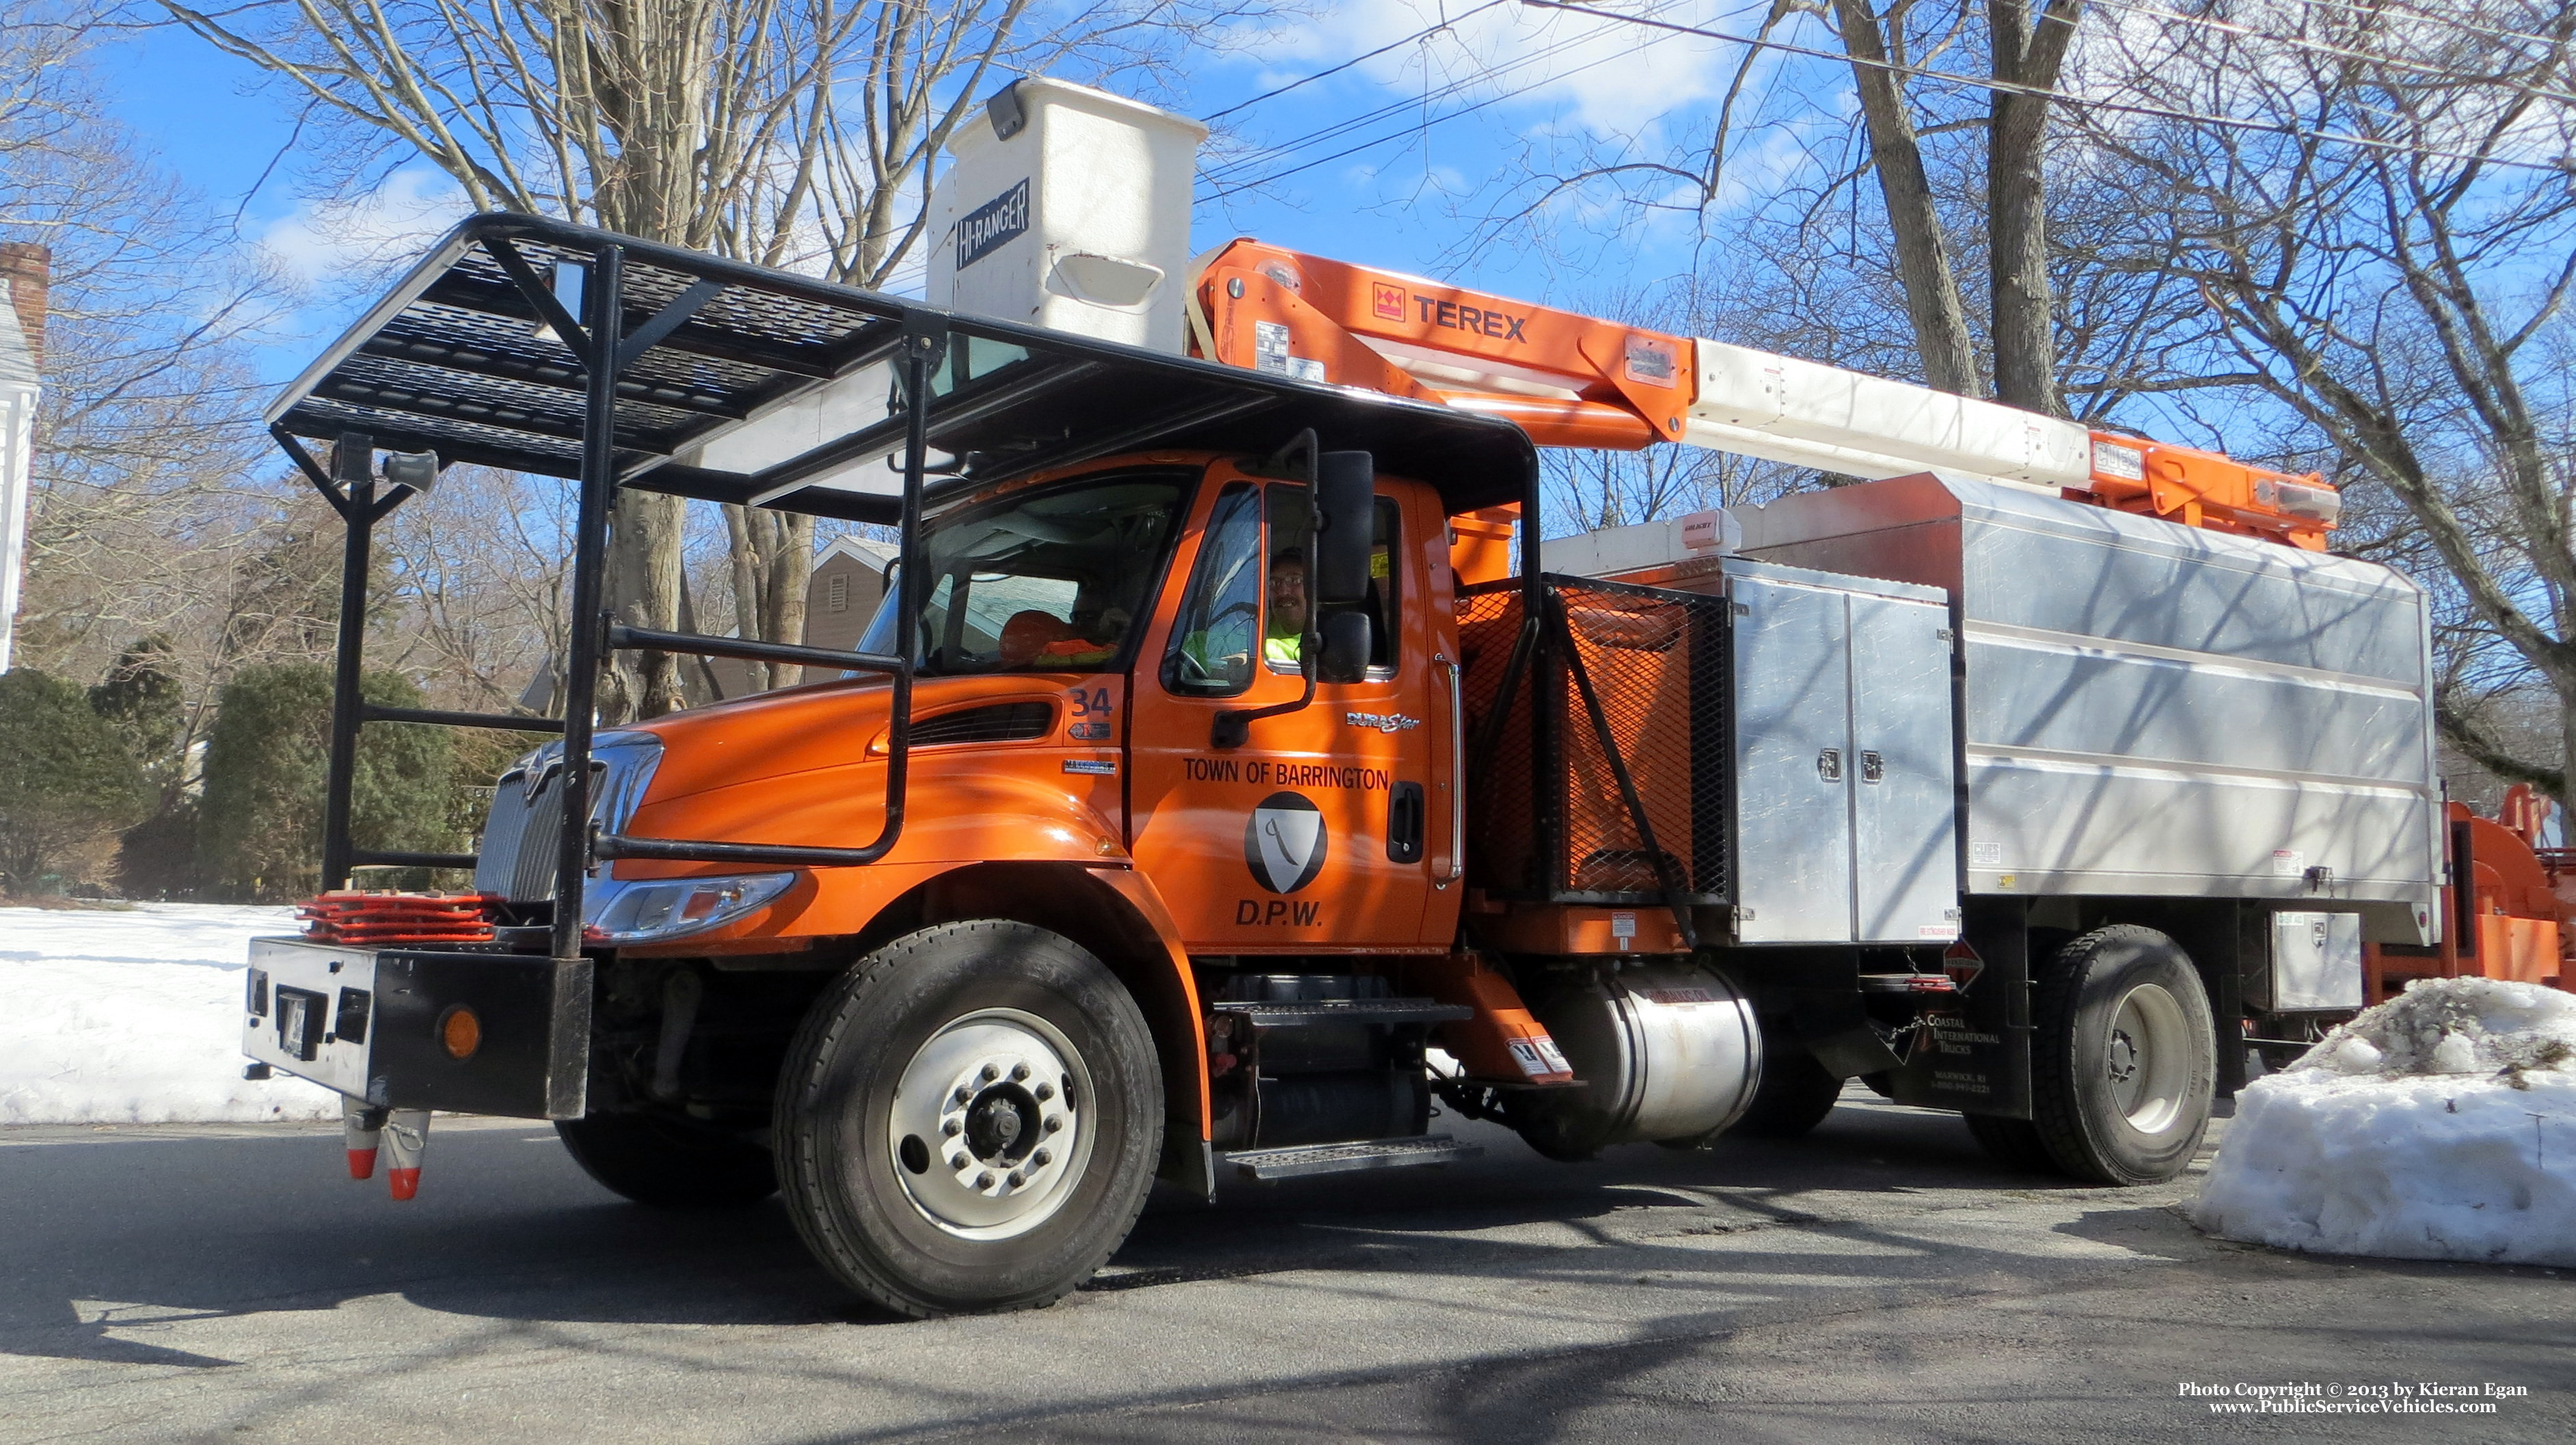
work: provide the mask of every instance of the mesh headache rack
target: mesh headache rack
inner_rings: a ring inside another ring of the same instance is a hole
[[[902,832],[912,670],[908,658],[626,627],[604,613],[602,587],[609,508],[619,488],[899,526],[908,563],[924,500],[1145,449],[1271,452],[1303,428],[1439,488],[1452,512],[1518,501],[1536,519],[1536,454],[1517,426],[1468,413],[967,316],[793,274],[531,216],[490,212],[462,222],[268,409],[271,435],[347,523],[325,824],[324,889],[342,888],[356,866],[473,867],[475,857],[354,848],[350,804],[357,730],[372,721],[560,732],[563,823],[553,873],[552,956],[578,959],[584,875],[594,860],[633,857],[783,866],[851,866],[884,857]],[[597,668],[610,650],[692,653],[882,674],[893,680],[885,822],[876,840],[846,849],[590,835]],[[571,590],[572,627],[560,720],[372,705],[359,698],[371,528],[442,467],[461,462],[569,479],[579,485]],[[921,578],[909,564],[896,573],[897,636],[917,634]],[[433,456],[375,472],[378,450]],[[329,467],[305,444],[331,443]]]

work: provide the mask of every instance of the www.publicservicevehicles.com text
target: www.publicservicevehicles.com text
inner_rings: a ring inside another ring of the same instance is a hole
[[[2209,1383],[2185,1381],[2178,1385],[2179,1397],[2204,1400],[2213,1414],[2495,1414],[2500,1400],[2528,1397],[2528,1387],[2487,1382],[2460,1384],[2433,1382],[2360,1382]]]

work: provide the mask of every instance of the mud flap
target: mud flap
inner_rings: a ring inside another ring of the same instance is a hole
[[[1896,1103],[2022,1120],[2031,1118],[2031,1071],[2030,974],[2026,930],[2018,899],[1999,907],[1978,907],[1986,900],[1972,900],[1963,939],[1968,957],[1954,956],[1943,961],[1960,989],[1954,1000],[1924,1008],[1925,1025],[1909,1036],[1902,1065],[1891,1076],[1891,1095]]]
[[[1214,1150],[1209,1142],[1195,1137],[1196,1125],[1194,1120],[1167,1117],[1157,1178],[1185,1190],[1199,1198],[1212,1200],[1215,1190]]]

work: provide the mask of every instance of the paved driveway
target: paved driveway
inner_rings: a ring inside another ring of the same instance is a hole
[[[543,1125],[442,1119],[417,1203],[342,1179],[335,1131],[300,1126],[0,1129],[0,1440],[727,1442],[978,1437],[1074,1441],[1720,1439],[1740,1442],[2576,1439],[2576,1281],[2546,1270],[2300,1258],[2202,1240],[2173,1209],[2194,1185],[2111,1192],[2010,1175],[1987,1163],[1954,1119],[1852,1098],[1808,1141],[1684,1154],[1638,1145],[1578,1167],[1543,1162],[1502,1131],[1467,1125],[1489,1154],[1462,1167],[1230,1189],[1216,1206],[1160,1195],[1109,1273],[1053,1310],[918,1324],[878,1318],[818,1277],[776,1204],[730,1216],[662,1216],[618,1202],[580,1176]],[[2521,1388],[2485,1414],[2219,1414],[2184,1386],[2314,1385],[2316,1403],[2373,1402],[2390,1384]]]

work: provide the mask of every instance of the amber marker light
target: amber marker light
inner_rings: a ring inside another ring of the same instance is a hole
[[[457,1005],[451,1007],[441,1015],[438,1026],[440,1042],[450,1056],[460,1061],[470,1058],[480,1047],[481,1029],[479,1017],[469,1006]]]

